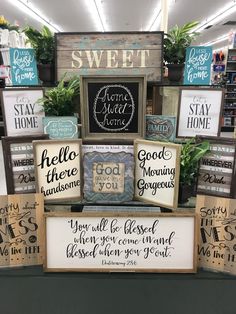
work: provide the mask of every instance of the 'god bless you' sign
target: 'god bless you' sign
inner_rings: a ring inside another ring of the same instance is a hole
[[[214,89],[186,88],[180,90],[179,105],[177,129],[177,137],[193,137],[197,135],[212,136],[218,136],[220,131],[220,122],[223,100],[223,89]]]
[[[81,140],[46,140],[42,141],[33,141],[34,151],[34,160],[36,179],[36,189],[39,193],[43,193],[45,202],[61,200],[77,200],[81,199],[81,172],[80,168],[81,158]]]
[[[0,267],[35,265],[42,264],[43,259],[42,226],[43,213],[44,209],[43,202],[43,194],[19,194],[17,195],[0,196]]]
[[[179,215],[167,214],[163,215],[143,213],[117,215],[113,213],[102,213],[102,215],[94,213],[78,214],[80,213],[68,214],[47,214],[45,218],[46,252],[46,258],[44,267],[46,271],[107,271],[168,272],[196,272],[195,253],[195,233],[196,229],[195,222],[195,216],[190,214]]]
[[[135,168],[135,198],[141,201],[151,202],[164,207],[176,209],[178,200],[179,170],[181,145],[149,141],[137,140],[134,142],[135,160],[136,163]]]
[[[236,223],[236,200],[216,197],[197,195],[196,212],[199,216],[200,222],[200,236],[198,246],[198,265],[204,268],[226,272],[236,275],[236,231],[235,227]]]

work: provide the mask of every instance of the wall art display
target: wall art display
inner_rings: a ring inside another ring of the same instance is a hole
[[[200,222],[199,226],[200,230],[200,236],[198,246],[198,263],[199,267],[205,268],[216,271],[221,271],[236,275],[236,232],[235,228],[236,216],[236,200],[210,196],[197,195],[196,212],[199,216]]]
[[[88,33],[61,33],[56,33],[56,50],[57,80],[63,77],[65,72],[69,75],[73,76],[74,74],[83,75],[114,75],[114,73],[123,76],[140,74],[138,75],[147,76],[148,81],[160,82],[162,79],[162,74],[163,32],[128,32],[120,33],[116,32]]]
[[[153,203],[165,207],[175,209],[177,208],[178,202],[179,173],[181,145],[159,142],[139,140],[134,141],[135,163],[135,198],[140,201]]]
[[[12,85],[17,86],[39,85],[38,84],[38,78],[37,65],[35,55],[35,50],[31,48],[10,48],[10,55],[11,77]]]
[[[101,140],[107,139],[111,140],[113,139],[125,141],[137,138],[143,137],[144,133],[144,126],[146,87],[146,82],[145,77],[85,77],[81,77],[81,86],[82,90],[81,95],[81,102],[82,106],[81,115],[83,128],[82,129],[82,135],[83,139],[88,140],[100,139]]]
[[[1,195],[0,200],[0,267],[22,266],[33,265],[39,265],[43,263],[43,255],[44,257],[42,232],[43,214],[44,209],[43,202],[43,194],[19,194],[17,195]]]
[[[6,181],[7,193],[10,194],[35,193],[36,191],[35,181],[34,160],[33,147],[32,140],[39,140],[48,139],[48,135],[41,135],[37,136],[6,137],[2,137],[2,146],[3,150],[4,162],[6,177]]]
[[[176,117],[171,116],[155,115],[146,115],[146,134],[145,138],[148,140],[167,141],[174,141],[175,139],[176,125]]]
[[[220,130],[220,123],[223,100],[223,89],[197,88],[184,88],[180,90],[179,105],[177,125],[177,137],[184,137],[189,138],[197,136],[195,135],[210,136],[219,136]]]
[[[186,49],[185,67],[184,74],[184,85],[210,85],[211,74],[212,52],[212,47],[210,46],[191,46],[187,48]]]
[[[191,273],[196,271],[196,224],[195,214],[183,214],[177,215],[165,213],[165,215],[158,213],[124,213],[116,214],[111,212],[109,213],[63,213],[47,214],[45,218],[46,251],[46,258],[44,266],[44,270],[53,272],[62,271],[98,272],[124,271],[147,272],[187,272]]]
[[[85,200],[93,202],[121,202],[130,201],[133,199],[134,191],[134,157],[132,154],[123,152],[115,153],[109,152],[105,153],[95,152],[90,153],[85,153],[83,161],[84,175],[84,196]]]
[[[3,89],[1,92],[1,100],[3,116],[5,125],[6,135],[11,136],[18,136],[38,134],[42,134],[43,132],[42,118],[45,114],[42,106],[37,103],[38,99],[43,97],[43,88],[12,88],[10,89]]]
[[[47,117],[43,117],[43,125],[44,133],[49,135],[50,140],[51,139],[65,139],[78,138],[78,121],[77,117],[70,116],[60,117],[51,117],[45,116]]]
[[[39,193],[43,193],[45,202],[67,200],[81,200],[81,171],[80,167],[81,159],[81,140],[73,139],[71,140],[55,140],[33,141],[34,151],[34,159],[36,179],[36,191]]]

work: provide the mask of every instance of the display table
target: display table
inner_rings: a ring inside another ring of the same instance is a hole
[[[144,273],[140,274],[130,273],[44,273],[42,267],[24,267],[26,268],[0,270],[0,293],[1,299],[0,314],[73,314],[77,313],[82,314],[163,314],[236,314],[236,309],[235,299],[236,283],[236,277],[223,274],[200,271],[196,274],[154,274]]]

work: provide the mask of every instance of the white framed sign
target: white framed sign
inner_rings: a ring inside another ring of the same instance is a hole
[[[184,137],[189,138],[197,136],[195,135],[210,136],[219,136],[220,130],[220,123],[223,101],[224,94],[223,89],[201,88],[180,88],[179,104],[177,124],[177,137]]]
[[[151,213],[119,213],[102,213],[51,213],[45,215],[45,250],[46,256],[44,266],[44,270],[53,272],[60,271],[85,271],[98,272],[126,271],[149,272],[187,272],[191,273],[196,271],[196,220],[194,214],[183,214],[177,215],[170,213],[161,214]]]
[[[36,190],[39,193],[43,193],[45,202],[65,200],[81,200],[81,140],[73,139],[71,140],[53,140],[33,141],[34,153],[34,161],[36,180]]]
[[[37,103],[38,99],[43,97],[43,88],[12,88],[10,89],[3,89],[1,92],[1,100],[3,116],[5,125],[6,135],[11,136],[43,134],[43,128],[42,119],[45,115],[42,105]]]
[[[180,161],[181,145],[173,144],[162,142],[139,140],[134,141],[135,163],[135,198],[141,201],[145,201],[169,208],[176,209],[178,204],[179,173]]]

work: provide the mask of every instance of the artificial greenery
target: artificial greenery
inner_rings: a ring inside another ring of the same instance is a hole
[[[182,145],[180,161],[180,184],[185,185],[192,185],[196,183],[196,179],[197,177],[199,160],[209,151],[209,143],[208,141],[204,141],[197,143],[196,142],[194,138],[193,139],[189,139],[186,143]]]
[[[65,82],[65,75],[60,81],[56,87],[47,90],[44,97],[38,100],[38,103],[42,104],[46,115],[51,116],[69,116],[74,114],[75,101],[80,93],[80,82],[79,77],[76,76],[72,78],[67,82]]]
[[[18,32],[19,32],[19,26],[16,24],[13,25],[9,23],[7,19],[5,19],[5,18],[2,14],[0,17],[0,29],[8,29],[9,31],[14,30]]]
[[[180,64],[184,63],[185,59],[186,52],[186,48],[189,47],[198,34],[199,33],[195,32],[190,33],[198,24],[198,22],[194,21],[182,25],[184,26],[180,27],[176,25],[171,29],[170,29],[169,33],[166,33],[164,39],[164,59],[165,63]]]
[[[28,41],[35,50],[36,58],[37,62],[41,64],[50,64],[54,62],[55,40],[53,35],[49,28],[47,26],[43,26],[41,32],[29,26],[23,30],[27,37],[28,37]]]

